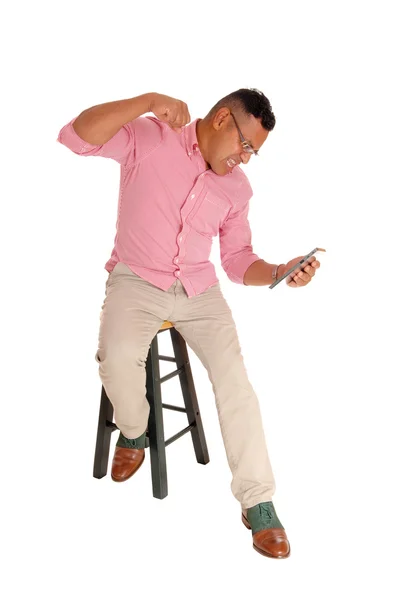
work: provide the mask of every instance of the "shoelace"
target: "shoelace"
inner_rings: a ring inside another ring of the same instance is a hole
[[[270,506],[266,504],[262,503],[259,506],[260,512],[260,516],[265,518],[265,517],[270,520],[272,520],[273,516],[273,513]]]

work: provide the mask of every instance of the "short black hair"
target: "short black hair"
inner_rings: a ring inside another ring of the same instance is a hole
[[[237,108],[247,114],[252,115],[256,118],[261,120],[262,127],[268,131],[272,131],[276,122],[275,116],[272,111],[271,105],[267,97],[260,91],[254,88],[243,88],[231,93],[220,100],[214,106],[209,112],[207,116],[212,116],[221,108],[225,106],[233,109]]]

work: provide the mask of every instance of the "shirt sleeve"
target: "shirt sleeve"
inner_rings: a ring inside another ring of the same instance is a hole
[[[73,128],[73,124],[77,117],[74,117],[71,121],[62,128],[59,133],[56,141],[59,142],[76,154],[82,156],[99,156],[112,159],[125,166],[130,165],[136,165],[153,151],[162,142],[162,128],[161,123],[158,119],[150,117],[140,117],[124,125],[112,138],[102,145],[94,145],[87,142],[80,138]]]
[[[251,241],[251,230],[248,220],[249,202],[247,201],[234,207],[220,229],[220,249],[221,263],[223,268],[231,280],[236,283],[243,284],[244,275],[251,264],[261,258],[253,252]]]

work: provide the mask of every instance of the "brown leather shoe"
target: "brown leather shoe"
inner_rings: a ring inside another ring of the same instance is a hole
[[[113,459],[111,475],[113,481],[119,482],[123,482],[130,478],[141,466],[145,457],[145,449],[133,449],[116,446]]]
[[[265,529],[259,531],[253,535],[253,548],[261,554],[271,558],[286,558],[290,556],[290,545],[284,529],[278,528],[271,528]],[[242,521],[247,528],[251,530],[251,525],[242,511]]]

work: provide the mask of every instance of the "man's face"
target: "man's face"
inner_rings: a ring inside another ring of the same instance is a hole
[[[253,155],[245,152],[242,145],[237,127],[230,111],[228,108],[221,108],[215,115],[212,121],[210,137],[208,143],[208,153],[207,160],[212,170],[217,174],[223,176],[233,171],[233,169],[241,163],[247,163]],[[260,120],[251,115],[246,115],[239,111],[235,111],[235,118],[238,126],[245,139],[255,150],[259,150],[267,138],[269,132],[262,127]]]

